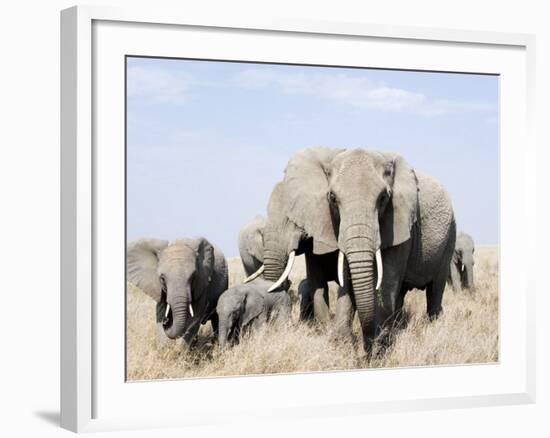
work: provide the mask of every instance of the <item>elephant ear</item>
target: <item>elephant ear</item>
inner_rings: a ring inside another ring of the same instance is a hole
[[[241,323],[242,327],[245,327],[249,324],[256,318],[261,315],[264,310],[264,298],[262,294],[256,291],[251,291],[245,294],[243,304],[244,311],[243,311]]]
[[[215,259],[214,252],[214,248],[210,242],[204,237],[200,237],[193,240],[193,244],[196,254],[196,275],[194,288],[200,291],[206,290],[210,284],[214,268],[214,263]]]
[[[406,241],[411,238],[412,227],[416,223],[418,208],[418,184],[415,172],[401,156],[396,154],[384,154],[388,161],[387,171],[393,181],[391,197],[386,207],[383,215],[380,221],[381,243],[382,249],[398,245]]]
[[[329,170],[332,160],[345,149],[335,149],[318,147],[302,150],[295,154],[289,161],[285,171],[284,184],[284,204],[287,209],[286,213],[289,220],[293,222],[309,236],[313,238],[313,253],[318,254],[324,254],[338,249],[336,236],[332,221],[330,206],[327,199]]]
[[[242,229],[239,235],[239,242],[244,242],[243,245],[246,252],[257,260],[263,262],[264,239],[263,237],[264,229],[266,225],[266,220],[262,215],[257,215],[253,221]]]
[[[255,218],[254,223],[255,227],[255,231],[253,235],[254,243],[253,248],[250,254],[258,260],[263,261],[264,240],[263,235],[264,230],[266,223],[266,219],[262,216],[259,215]]]
[[[130,242],[127,247],[127,280],[139,288],[157,302],[160,302],[162,289],[157,271],[159,256],[162,251],[168,246],[168,242],[164,240],[144,238]]]

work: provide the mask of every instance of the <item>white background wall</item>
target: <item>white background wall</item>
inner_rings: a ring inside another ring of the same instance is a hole
[[[0,262],[2,303],[0,309],[0,434],[4,436],[51,436],[69,434],[57,428],[59,396],[59,85],[59,10],[74,5],[70,0],[28,1],[2,3],[0,15],[0,154]],[[544,147],[549,145],[550,51],[550,15],[545,10],[543,1],[504,2],[495,0],[462,0],[453,2],[437,0],[363,1],[340,0],[331,2],[286,0],[259,2],[241,0],[192,2],[158,0],[153,3],[159,7],[193,7],[208,11],[241,11],[249,14],[451,28],[533,33],[537,35],[537,121],[539,156],[533,159],[533,169],[537,169],[539,202],[546,200],[549,177],[545,164],[548,154]],[[540,285],[538,299],[538,401],[536,405],[371,416],[367,418],[315,419],[305,422],[282,423],[259,430],[241,425],[216,430],[207,426],[196,432],[204,436],[259,436],[302,435],[341,436],[346,433],[361,437],[382,433],[386,436],[548,436],[550,426],[549,341],[550,326],[546,311],[550,303],[547,287]],[[542,249],[549,244],[548,236],[541,233],[537,253],[529,255],[541,273],[548,272],[548,254]],[[539,209],[539,232],[549,220],[548,209],[541,205]],[[96,1],[97,4],[146,5],[154,2],[128,1]],[[157,436],[170,431],[144,431],[131,433],[137,436]],[[129,436],[130,431],[107,436]]]

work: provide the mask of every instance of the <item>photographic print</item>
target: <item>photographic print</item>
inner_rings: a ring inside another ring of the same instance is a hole
[[[126,57],[126,375],[127,381],[465,364],[498,362],[499,344],[498,244],[499,240],[499,114],[498,75],[492,75],[186,59]]]

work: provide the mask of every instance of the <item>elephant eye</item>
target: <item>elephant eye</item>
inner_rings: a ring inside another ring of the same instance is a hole
[[[332,204],[336,204],[337,200],[336,196],[333,191],[329,191],[327,194],[328,201]]]

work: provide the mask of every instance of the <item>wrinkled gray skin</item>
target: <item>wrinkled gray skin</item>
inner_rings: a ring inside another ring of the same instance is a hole
[[[264,257],[264,252],[263,231],[265,226],[266,220],[263,216],[258,215],[254,220],[244,226],[240,231],[238,240],[240,256],[246,276],[250,276],[258,270],[263,263]]]
[[[351,322],[355,308],[359,315],[365,351],[370,352],[373,341],[386,325],[390,325],[402,309],[405,292],[413,288],[426,289],[427,311],[431,318],[441,313],[441,302],[456,236],[456,227],[450,198],[441,185],[431,177],[414,171],[400,155],[391,153],[384,153],[359,149],[347,151],[323,148],[314,148],[299,151],[289,161],[283,181],[276,185],[271,195],[264,237],[264,278],[274,281],[283,272],[290,251],[305,253],[308,281],[311,293],[315,318],[328,319],[328,281],[336,279],[338,250],[345,254],[344,283],[339,292],[336,311],[337,325],[342,336],[351,334]],[[375,253],[379,248],[382,254],[383,278],[380,292],[375,291],[377,272]]]
[[[170,244],[163,240],[143,238],[129,243],[127,250],[127,279],[156,301],[156,321],[161,339],[173,339],[181,337],[188,344],[192,343],[201,325],[210,320],[216,333],[218,326],[217,315],[215,311],[218,299],[228,285],[227,265],[224,255],[207,240],[203,237],[194,239],[180,239]],[[194,311],[191,317],[190,304]],[[166,316],[168,304],[171,308]]]
[[[438,316],[442,309],[441,303],[456,237],[456,226],[450,197],[441,185],[430,176],[414,171],[400,155],[355,149],[340,154],[333,160],[329,173],[329,199],[334,222],[337,226],[338,248],[345,254],[346,270],[344,289],[347,293],[339,298],[337,313],[345,322],[339,321],[341,327],[351,327],[350,310],[355,307],[358,313],[362,330],[365,351],[370,351],[373,340],[385,325],[390,326],[401,311],[406,292],[414,288],[426,290],[428,316],[432,318]],[[377,268],[374,256],[377,250],[382,250],[383,279],[379,292],[375,291]]]
[[[455,292],[461,290],[459,289],[468,290],[471,294],[475,293],[474,274],[474,251],[475,249],[474,242],[471,236],[463,232],[459,232],[457,235],[455,247],[450,266],[450,271],[449,280]]]
[[[288,293],[284,290],[275,291],[267,294],[267,289],[274,283],[258,278],[251,282],[235,286],[227,290],[220,296],[216,309],[219,321],[219,332],[218,337],[220,348],[224,349],[228,341],[237,341],[241,332],[248,329],[257,327],[276,316],[290,316],[290,299]]]
[[[256,272],[262,265],[264,260],[264,231],[266,220],[263,216],[257,215],[255,219],[246,225],[240,230],[239,237],[239,251],[246,277],[250,276]],[[289,278],[281,285],[281,289],[284,289],[291,293],[290,289],[292,285],[292,283]]]
[[[312,148],[297,152],[288,162],[283,180],[275,185],[270,197],[267,210],[268,214],[264,230],[264,262],[265,268],[263,276],[266,280],[277,281],[285,269],[289,253],[294,250],[296,255],[305,254],[307,282],[302,283],[300,287],[301,299],[300,315],[302,320],[315,319],[326,324],[330,318],[328,306],[328,281],[337,280],[337,259],[338,255],[335,235],[327,199],[328,182],[326,173],[334,157],[343,151],[342,149]]]

